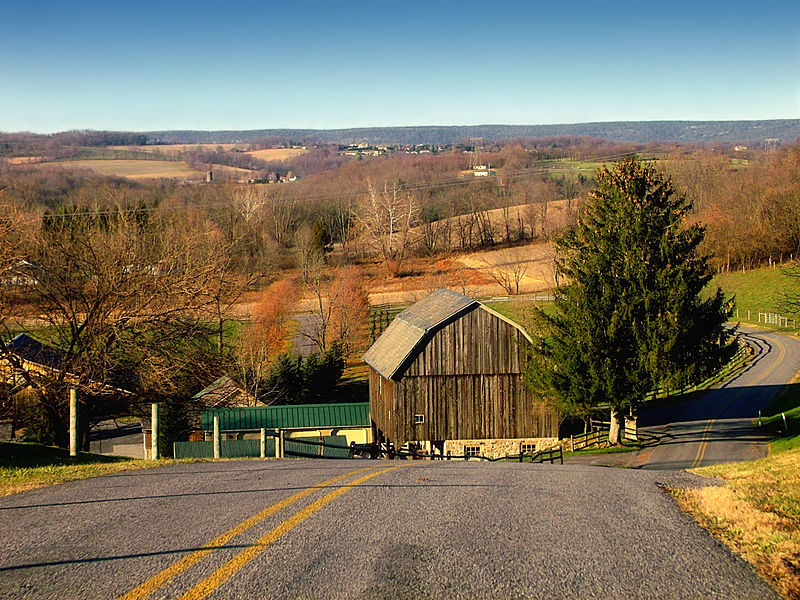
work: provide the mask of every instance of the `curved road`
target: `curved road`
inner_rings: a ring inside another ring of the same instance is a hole
[[[754,357],[740,373],[719,388],[708,391],[692,402],[642,414],[639,422],[643,432],[657,446],[642,451],[635,461],[635,466],[652,469],[682,469],[717,463],[757,459],[767,455],[767,439],[752,423],[787,383],[791,381],[800,369],[800,339],[771,331],[742,327],[739,331],[754,350]]]
[[[638,456],[641,463],[655,470],[608,469],[579,465],[538,465],[511,463],[339,460],[247,460],[174,465],[78,481],[0,498],[0,598],[112,598],[137,599],[266,598],[659,598],[778,599],[777,594],[744,563],[681,512],[663,488],[715,484],[687,473],[668,469],[765,454],[765,445],[749,423],[799,368],[800,341],[773,333],[746,330],[758,353],[745,370],[725,385],[678,409],[679,423],[662,411],[643,416],[661,443]]]
[[[185,464],[125,473],[35,490],[0,499],[0,598],[184,598],[427,598],[662,598],[775,599],[779,598],[753,570],[685,516],[660,486],[691,486],[702,480],[687,473],[512,463],[340,460],[256,460]]]

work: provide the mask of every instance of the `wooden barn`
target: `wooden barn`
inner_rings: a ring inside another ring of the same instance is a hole
[[[396,448],[413,441],[444,454],[497,456],[537,450],[558,440],[559,419],[555,412],[542,402],[535,399],[523,380],[526,361],[526,349],[532,341],[522,327],[479,302],[450,290],[440,289],[400,313],[362,358],[370,367],[369,388],[371,416],[378,440],[394,443]]]

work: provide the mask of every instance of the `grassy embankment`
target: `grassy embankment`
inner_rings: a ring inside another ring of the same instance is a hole
[[[769,580],[782,595],[795,600],[800,599],[800,476],[800,435],[797,428],[800,423],[800,407],[793,411],[795,432],[771,443],[771,456],[756,461],[709,466],[694,470],[697,474],[725,479],[725,486],[686,490],[677,490],[673,492],[680,506],[715,536],[754,565],[760,574]]]
[[[72,459],[66,450],[32,443],[0,442],[0,496],[60,483],[130,470],[162,466],[179,462],[192,462],[192,459],[177,461],[170,459],[155,461],[140,460],[87,453],[79,453],[78,457]]]
[[[694,470],[697,474],[725,479],[725,486],[691,490],[678,490],[674,492],[679,504],[701,524],[736,552],[755,565],[760,574],[767,578],[784,597],[796,600],[800,599],[800,475],[800,378],[796,378],[776,398],[767,411],[762,426],[776,437],[770,444],[770,456],[756,461],[711,466]],[[747,310],[751,310],[751,322],[758,323],[757,312],[782,313],[782,296],[795,284],[778,269],[761,269],[756,271],[718,275],[713,282],[736,294],[740,321],[747,322]],[[776,326],[768,326],[774,329],[787,330]]]

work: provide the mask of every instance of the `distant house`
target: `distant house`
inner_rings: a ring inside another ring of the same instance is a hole
[[[256,404],[254,397],[246,390],[228,375],[224,375],[193,396],[191,399],[207,408],[217,407],[246,406],[252,406]]]
[[[69,364],[65,365],[66,357],[64,351],[56,347],[43,343],[25,333],[21,333],[5,344],[6,351],[18,360],[19,367],[31,373],[43,375],[55,374],[63,371],[67,382],[80,380],[80,375],[71,368]],[[89,387],[95,386],[95,392],[131,394],[134,387],[129,375],[124,373],[111,374],[105,381],[88,381]],[[25,385],[25,380],[17,369],[13,368],[9,361],[1,361],[0,366],[0,374],[5,382],[15,389]]]
[[[256,403],[252,395],[228,375],[223,375],[193,396],[187,416],[189,428],[188,437],[189,441],[201,441],[205,438],[202,426],[202,416],[204,410],[246,406],[252,408]],[[141,419],[142,427],[142,441],[145,458],[150,458],[151,448],[152,425],[149,412],[145,412]]]
[[[400,313],[362,358],[370,366],[369,389],[371,416],[379,441],[395,443],[396,448],[413,441],[443,454],[497,456],[533,451],[558,441],[559,416],[543,402],[535,399],[523,380],[527,352],[531,339],[521,326],[477,301],[452,291],[440,289]]]

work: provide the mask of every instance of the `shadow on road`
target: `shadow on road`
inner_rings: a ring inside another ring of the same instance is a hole
[[[774,385],[735,387],[729,384],[721,388],[687,393],[676,399],[675,404],[649,410],[645,409],[640,413],[638,423],[640,427],[650,427],[679,422],[704,421],[710,419],[757,419],[760,411],[764,412],[771,402],[786,386]]]

